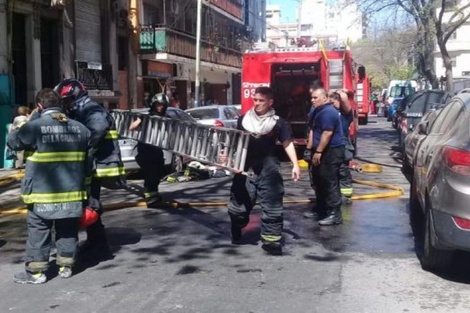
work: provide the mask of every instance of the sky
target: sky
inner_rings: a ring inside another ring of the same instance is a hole
[[[286,22],[295,23],[297,19],[298,1],[296,0],[267,0],[266,3],[268,5],[280,5],[281,7],[281,20],[282,22]]]

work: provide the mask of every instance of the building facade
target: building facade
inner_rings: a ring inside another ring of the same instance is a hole
[[[194,104],[196,41],[196,21],[197,1],[189,0],[184,1],[172,0],[141,0],[138,4],[138,37],[139,47],[137,67],[137,105],[141,106],[144,102],[144,95],[150,95],[164,90],[170,98],[178,97],[182,108],[190,107]],[[248,49],[251,38],[245,23],[244,0],[204,0],[202,12],[201,55],[201,96],[200,103],[208,103],[216,101],[221,104],[231,104],[238,100],[240,92],[236,87],[240,85],[236,80],[240,80],[241,62],[242,51]]]
[[[267,5],[266,8],[266,41],[273,43],[277,47],[288,47],[292,45],[294,41],[298,38],[298,23],[281,23],[281,7],[278,5]]]

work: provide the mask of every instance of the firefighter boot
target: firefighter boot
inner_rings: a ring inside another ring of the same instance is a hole
[[[157,208],[161,207],[163,200],[162,196],[157,192],[146,192],[145,195],[145,200],[147,204],[147,208]]]
[[[278,256],[282,255],[282,243],[279,241],[274,242],[264,241],[261,248],[269,254],[272,255]]]
[[[14,281],[15,283],[24,284],[41,284],[46,283],[47,279],[46,275],[42,272],[33,273],[28,271],[24,271],[26,272],[20,272],[14,275]]]
[[[328,216],[323,219],[319,220],[318,224],[321,226],[330,226],[335,225],[342,224],[343,221],[342,218],[341,210],[337,209],[333,209],[332,211],[331,209],[328,215]]]

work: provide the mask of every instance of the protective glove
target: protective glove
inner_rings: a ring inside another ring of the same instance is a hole
[[[309,163],[312,161],[312,151],[309,149],[305,149],[303,155],[303,160]]]

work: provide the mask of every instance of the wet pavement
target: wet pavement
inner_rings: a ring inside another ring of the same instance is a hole
[[[358,159],[362,162],[373,162],[383,165],[383,172],[378,174],[354,173],[354,178],[398,185],[405,189],[405,195],[396,198],[356,201],[343,208],[344,225],[323,228],[302,215],[314,204],[308,203],[293,203],[285,205],[285,252],[283,257],[266,256],[259,247],[259,210],[254,210],[249,224],[244,230],[244,244],[239,246],[230,245],[229,222],[225,208],[212,205],[173,209],[150,209],[135,207],[106,212],[103,217],[115,259],[95,264],[81,265],[70,280],[59,279],[52,270],[51,279],[45,286],[23,286],[12,283],[12,274],[22,269],[25,234],[24,215],[0,214],[0,312],[49,312],[65,310],[69,312],[288,312],[469,312],[470,280],[467,269],[468,259],[464,255],[452,270],[446,273],[430,273],[422,270],[416,255],[416,246],[408,216],[408,184],[400,171],[396,151],[396,133],[384,119],[374,118],[370,124],[361,128]],[[162,184],[166,199],[200,204],[227,201],[230,183],[229,177],[177,184]],[[283,164],[287,200],[306,200],[314,198],[305,169],[300,182],[295,183],[288,178],[290,170],[288,164]],[[139,197],[126,191],[106,191],[103,196],[105,203],[139,201]],[[18,192],[14,185],[0,190],[0,199],[5,199],[3,208],[14,208]],[[383,190],[355,184],[355,194],[369,194]],[[138,189],[142,181],[131,181]]]

